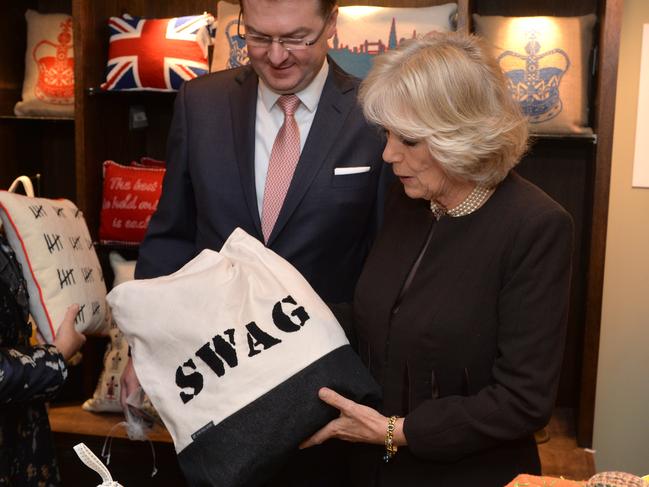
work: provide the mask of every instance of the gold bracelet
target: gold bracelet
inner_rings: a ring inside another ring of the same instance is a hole
[[[388,422],[387,429],[385,437],[385,452],[383,456],[384,463],[388,463],[392,457],[396,454],[398,447],[393,442],[393,436],[395,427],[395,423],[397,418],[396,416],[392,416],[388,418]]]

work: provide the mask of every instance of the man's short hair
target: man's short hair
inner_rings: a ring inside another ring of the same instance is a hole
[[[337,0],[318,0],[320,5],[320,13],[323,18],[325,18],[332,12],[334,8],[337,4]],[[240,7],[243,12],[244,9],[244,0],[239,0]],[[278,0],[276,1],[282,1]]]

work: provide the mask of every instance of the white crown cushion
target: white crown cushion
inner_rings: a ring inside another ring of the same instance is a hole
[[[17,103],[14,109],[15,114],[19,116],[49,116],[67,118],[72,118],[74,114],[74,68],[72,16],[65,14],[43,14],[28,9],[25,14],[27,25],[27,42],[25,58],[25,73],[22,91],[22,100]]]

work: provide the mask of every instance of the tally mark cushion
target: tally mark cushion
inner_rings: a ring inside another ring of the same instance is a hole
[[[81,307],[76,320],[76,328],[83,333],[103,333],[106,329],[106,288],[98,259],[82,213],[73,203],[65,199],[57,200],[42,198],[32,198],[0,190],[0,215],[7,238],[21,264],[28,286],[30,310],[39,330],[46,342],[51,343],[69,305],[77,303]]]
[[[340,7],[337,23],[337,33],[330,42],[329,55],[346,71],[360,78],[364,78],[371,67],[373,58],[385,50],[397,47],[404,39],[434,31],[447,32],[453,29],[457,6],[454,2],[445,5],[416,8],[397,8],[358,6]],[[245,42],[237,36],[238,5],[219,0],[217,16],[218,24],[214,45],[214,51],[211,72],[237,67],[249,63]]]
[[[121,412],[120,393],[120,380],[128,359],[128,345],[122,333],[111,318],[109,331],[110,341],[106,349],[103,360],[103,367],[92,398],[85,401],[81,407],[85,410],[96,412]],[[120,284],[134,279],[134,273],[136,261],[129,261],[113,250],[109,255],[109,259],[114,278],[113,285],[114,287]]]
[[[589,62],[592,48],[593,28],[597,17],[593,14],[577,17],[518,17],[484,16],[473,14],[476,32],[492,44],[494,53],[507,78],[511,95],[518,102],[530,123],[530,130],[536,133],[563,134],[569,133],[589,134],[593,131],[588,126],[588,104]]]
[[[41,14],[33,10],[27,10],[25,16],[27,23],[27,45],[25,57],[25,74],[22,91],[22,100],[16,104],[14,111],[17,116],[44,116],[72,118],[74,114],[74,71],[72,18],[66,14]]]
[[[364,78],[370,70],[374,57],[387,50],[394,49],[404,40],[430,33],[431,31],[448,32],[454,29],[457,4],[450,3],[437,6],[413,8],[402,8],[359,6],[339,7],[336,34],[330,42],[329,54],[344,70],[357,77]]]
[[[282,467],[301,442],[339,414],[317,398],[319,387],[327,386],[358,402],[377,403],[379,388],[352,349],[342,329],[330,311],[305,280],[290,264],[240,229],[236,229],[219,252],[205,250],[174,274],[154,279],[130,281],[114,288],[107,297],[115,320],[129,342],[135,369],[143,387],[173,438],[180,465],[190,485],[248,486],[260,485]]]
[[[135,91],[177,91],[183,82],[208,73],[208,46],[211,42],[210,29],[213,19],[211,15],[206,14],[164,19],[146,19],[125,14],[120,17],[109,17],[110,40],[106,76],[106,80],[100,87],[105,90],[118,91],[128,90]]]

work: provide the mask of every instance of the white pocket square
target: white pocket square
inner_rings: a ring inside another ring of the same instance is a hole
[[[355,166],[351,167],[338,167],[334,169],[334,175],[345,175],[358,174],[362,173],[369,172],[371,168],[370,166]]]

